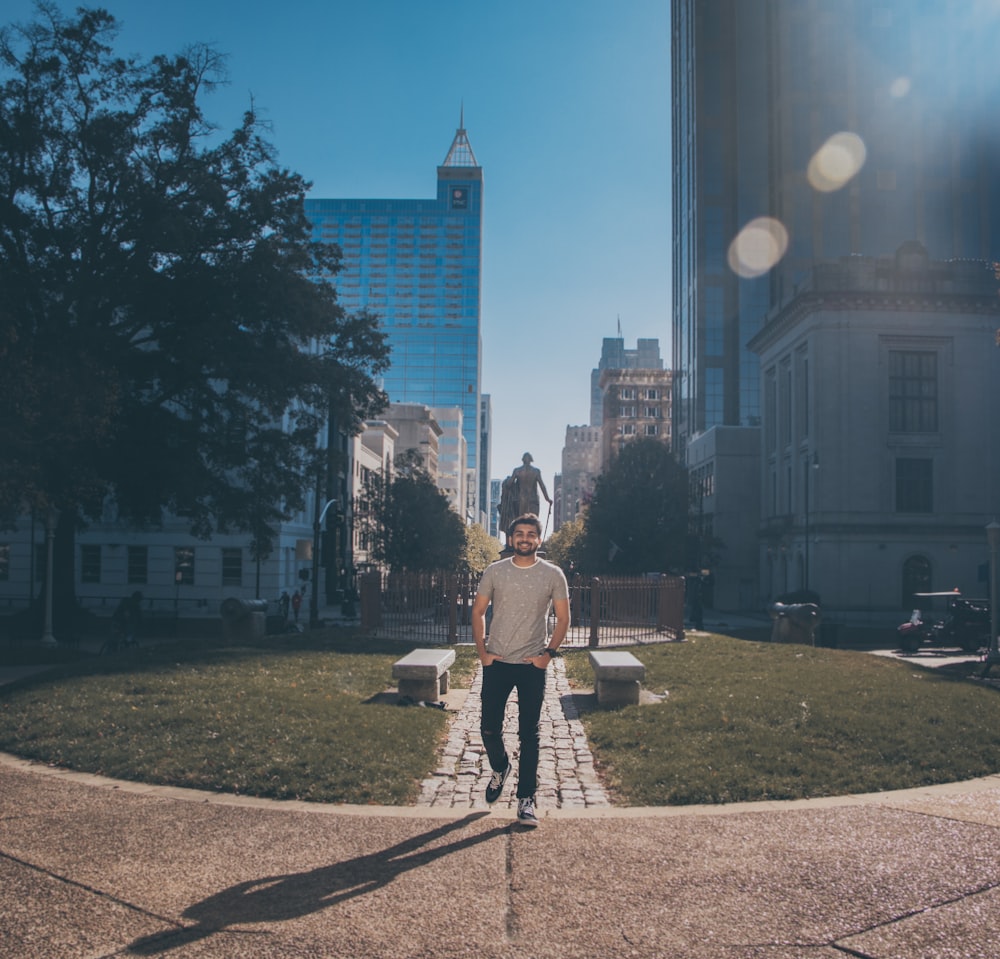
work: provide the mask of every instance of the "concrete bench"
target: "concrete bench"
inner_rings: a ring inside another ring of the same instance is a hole
[[[449,667],[455,662],[455,651],[451,649],[415,649],[392,665],[392,677],[397,680],[399,695],[418,701],[437,701],[441,695],[448,692],[450,679]]]
[[[628,651],[605,650],[591,650],[588,655],[595,675],[595,686],[598,704],[602,706],[618,706],[638,704],[640,700],[640,686],[645,677],[645,666],[633,655]]]

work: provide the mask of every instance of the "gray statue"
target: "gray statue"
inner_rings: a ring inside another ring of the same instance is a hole
[[[498,520],[500,529],[505,535],[514,519],[520,514],[518,509],[519,501],[517,480],[512,476],[507,476],[501,484],[501,499],[498,507],[499,515]]]
[[[548,493],[541,475],[541,471],[531,465],[532,459],[530,453],[525,453],[522,458],[522,466],[518,467],[502,482],[498,521],[500,530],[506,535],[510,526],[517,517],[526,513],[539,514],[539,487],[546,501],[551,505],[552,501]]]
[[[517,498],[518,506],[516,515],[522,515],[528,513],[539,515],[540,511],[539,489],[547,502],[551,505],[552,501],[545,486],[540,470],[531,465],[533,460],[531,454],[526,452],[522,458],[522,465],[514,470],[511,477],[517,484]]]

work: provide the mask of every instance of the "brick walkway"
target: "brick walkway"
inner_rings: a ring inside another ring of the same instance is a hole
[[[541,717],[537,801],[539,808],[553,808],[610,806],[609,801],[595,770],[593,757],[571,695],[563,661],[557,658],[550,667]],[[488,809],[484,795],[491,768],[479,733],[482,669],[479,665],[465,704],[453,719],[448,738],[433,777],[424,781],[418,806]],[[505,744],[516,767],[495,807],[516,807],[517,755],[517,695],[515,690],[508,703],[504,727]]]

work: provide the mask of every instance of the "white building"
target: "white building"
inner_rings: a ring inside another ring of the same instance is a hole
[[[898,612],[912,607],[912,592],[958,588],[967,596],[988,593],[981,573],[989,558],[984,528],[1000,511],[1000,422],[992,413],[1000,408],[1000,351],[994,346],[1000,307],[992,266],[978,261],[931,262],[920,244],[910,242],[889,258],[849,257],[815,266],[810,279],[784,307],[772,313],[749,344],[761,361],[760,586],[762,600],[803,587],[817,590],[826,608]],[[719,536],[730,538],[717,522]]]

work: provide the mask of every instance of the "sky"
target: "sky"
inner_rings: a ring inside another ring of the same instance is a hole
[[[493,431],[491,475],[504,478],[530,450],[551,494],[567,427],[589,422],[590,373],[599,360],[603,338],[621,334],[630,349],[638,338],[658,338],[665,364],[669,364],[670,234],[669,3],[664,0],[331,0],[172,0],[170,4],[136,0],[61,0],[56,5],[68,15],[80,4],[106,7],[122,25],[116,48],[120,54],[176,54],[192,43],[208,42],[228,58],[229,83],[203,100],[204,114],[224,130],[233,129],[250,103],[269,124],[279,163],[313,183],[309,196],[344,198],[434,198],[437,166],[443,162],[462,115],[472,148],[484,172],[482,324],[483,390],[492,397]],[[1,23],[29,21],[35,13],[31,0],[5,0]]]

